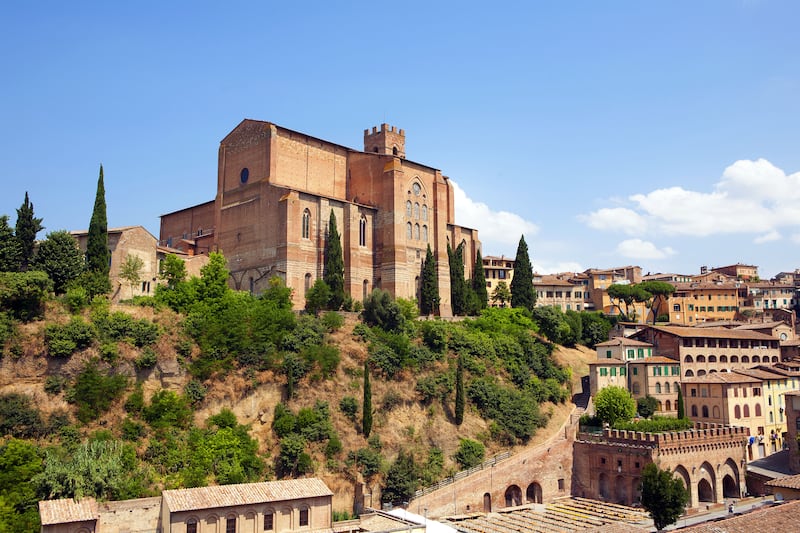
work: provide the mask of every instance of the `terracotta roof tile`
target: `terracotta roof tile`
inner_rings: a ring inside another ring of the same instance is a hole
[[[754,377],[744,375],[734,372],[715,372],[703,376],[699,376],[684,378],[681,382],[688,383],[723,383],[727,384],[736,383],[761,383],[762,380]]]
[[[732,329],[697,328],[686,326],[649,326],[654,330],[663,332],[680,337],[703,338],[743,339],[748,340],[768,340],[772,341],[776,340],[774,337],[757,332],[744,330]]]
[[[714,522],[709,522],[682,529],[682,533],[787,533],[793,531],[800,531],[800,501],[793,501],[780,505],[760,509],[741,515]]]
[[[616,337],[613,339],[600,343],[596,344],[596,347],[619,346],[631,346],[652,347],[652,344],[634,339],[627,338],[621,337]]]
[[[92,498],[85,498],[81,500],[68,499],[50,500],[44,500],[39,502],[39,510],[42,526],[47,525],[97,520],[99,517],[97,502]]]
[[[800,475],[793,475],[774,479],[769,481],[765,483],[766,486],[783,488],[787,488],[791,489],[800,490]]]
[[[255,483],[240,484],[182,489],[163,491],[162,496],[167,507],[171,512],[223,507],[291,500],[311,497],[332,496],[332,492],[323,481],[317,478],[300,479]]]

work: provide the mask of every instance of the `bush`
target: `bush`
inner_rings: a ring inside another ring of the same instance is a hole
[[[402,399],[400,395],[395,391],[390,389],[384,396],[381,403],[381,410],[384,412],[388,412],[402,404]]]
[[[439,353],[443,353],[447,351],[448,337],[448,327],[444,322],[436,320],[429,320],[421,323],[420,327],[423,341],[428,348],[434,352]]]
[[[119,348],[116,342],[103,342],[100,347],[100,356],[102,360],[110,364],[114,364],[118,360],[119,354]]]
[[[46,325],[44,339],[50,356],[57,357],[66,357],[71,355],[78,350],[86,348],[91,345],[95,338],[96,334],[92,325],[85,323],[80,317],[74,317],[65,325],[51,324],[47,326]]]
[[[145,406],[143,389],[141,383],[137,383],[134,389],[128,397],[124,405],[126,412],[133,414],[141,414],[143,411]]]
[[[184,396],[181,396],[172,391],[162,389],[154,394],[150,401],[150,404],[144,408],[143,413],[144,419],[154,428],[159,428],[176,427],[187,428],[191,423],[193,414],[188,401]]]
[[[157,340],[160,333],[158,326],[145,319],[138,320],[123,312],[118,311],[108,314],[103,311],[98,311],[93,314],[93,320],[101,336],[110,340],[128,342],[138,347],[142,347],[152,344]]]
[[[453,457],[454,460],[458,463],[462,470],[469,469],[482,463],[485,456],[485,448],[483,444],[474,440],[462,438],[460,440],[458,448]]]
[[[322,315],[321,320],[322,323],[329,332],[333,332],[339,330],[344,324],[344,319],[338,312],[334,311],[328,311]]]
[[[0,272],[0,309],[6,310],[15,318],[24,322],[31,321],[44,315],[44,304],[53,289],[53,285],[47,274],[41,271],[30,271],[26,272]]]
[[[66,380],[63,376],[59,375],[51,375],[46,378],[44,385],[45,392],[51,395],[55,395],[61,393],[64,389],[66,385]]]
[[[651,419],[647,420],[641,420],[628,422],[620,421],[614,424],[612,428],[622,430],[651,433],[658,433],[674,431],[681,431],[693,428],[693,422],[689,419],[681,419],[669,417],[655,416]]]
[[[145,347],[140,355],[134,361],[134,366],[139,370],[153,368],[157,363],[158,358],[156,353],[153,349],[149,347]]]
[[[350,466],[355,466],[365,478],[370,478],[381,472],[383,459],[379,451],[371,447],[369,448],[362,448],[356,451],[349,451],[346,463]]]
[[[16,438],[31,438],[39,436],[45,432],[45,428],[40,413],[29,396],[18,393],[7,393],[0,396],[0,436],[9,435]]]
[[[421,377],[417,381],[415,389],[420,396],[423,403],[427,404],[435,400],[444,400],[453,392],[455,384],[453,372],[443,372]]]
[[[199,381],[195,379],[193,379],[188,382],[184,388],[184,393],[193,405],[196,405],[202,402],[206,396],[207,390],[205,386]]]
[[[346,396],[341,399],[339,403],[339,407],[343,414],[352,422],[356,421],[359,408],[358,402],[355,397],[350,396]]]
[[[364,302],[364,308],[362,312],[362,317],[365,323],[372,326],[376,326],[386,331],[397,331],[402,329],[405,324],[405,318],[399,305],[395,302],[387,291],[375,289],[367,298]]]
[[[302,356],[307,362],[308,367],[315,363],[318,367],[323,378],[329,378],[334,375],[338,367],[341,358],[338,347],[327,344],[307,347],[303,352]]]
[[[81,287],[71,287],[65,292],[64,301],[68,309],[73,313],[77,313],[86,308],[89,303],[89,295],[85,288]]]
[[[75,381],[70,394],[71,401],[77,405],[77,419],[84,423],[97,418],[110,407],[111,403],[118,397],[127,385],[127,380],[124,376],[104,373],[99,370],[95,361],[88,361]]]
[[[484,418],[492,419],[497,424],[498,434],[506,432],[511,440],[525,442],[534,434],[537,428],[545,425],[547,417],[540,414],[538,405],[531,396],[515,389],[503,386],[495,382],[493,378],[484,377],[473,380],[470,384],[467,392],[469,398],[476,406]]]
[[[129,418],[125,418],[122,423],[121,428],[121,435],[124,440],[137,441],[141,439],[146,433],[145,426],[141,423],[133,420]]]

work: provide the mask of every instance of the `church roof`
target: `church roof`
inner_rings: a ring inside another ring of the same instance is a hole
[[[47,500],[39,501],[39,511],[42,526],[47,525],[88,521],[97,520],[99,516],[97,504],[94,498],[86,498],[78,500],[70,499]]]

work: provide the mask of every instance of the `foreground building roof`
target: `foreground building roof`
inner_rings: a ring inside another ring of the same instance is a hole
[[[332,496],[332,492],[323,481],[317,478],[297,479],[266,482],[203,487],[184,489],[166,490],[162,494],[163,500],[170,512],[187,511],[212,508],[255,504],[315,497]]]
[[[94,498],[86,498],[77,500],[71,499],[47,500],[39,502],[39,511],[42,525],[50,525],[55,524],[80,522],[96,520],[99,516],[97,504]]]

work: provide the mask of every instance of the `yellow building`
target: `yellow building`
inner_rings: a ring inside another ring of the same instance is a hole
[[[727,321],[735,319],[739,310],[739,285],[735,283],[691,282],[693,283],[674,283],[676,291],[666,301],[662,301],[658,306],[661,314],[669,314],[669,323],[679,325],[691,325],[708,321]],[[654,303],[653,308],[658,304]]]

